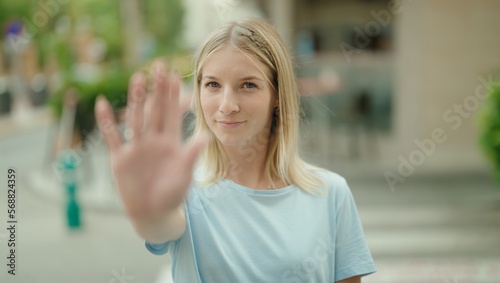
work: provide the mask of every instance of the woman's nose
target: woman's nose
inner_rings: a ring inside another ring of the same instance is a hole
[[[228,89],[225,89],[222,96],[222,99],[219,106],[219,110],[222,114],[227,115],[232,114],[230,113],[238,112],[239,110],[238,102],[237,101],[232,90]]]

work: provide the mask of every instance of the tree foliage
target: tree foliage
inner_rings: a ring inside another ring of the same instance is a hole
[[[495,178],[500,182],[500,86],[490,86],[487,100],[485,102],[481,111],[479,123],[480,131],[480,145],[484,153],[491,163],[494,171]]]
[[[182,26],[184,11],[181,1],[177,0],[145,0],[141,2],[143,11],[145,25],[147,30],[150,31],[157,40],[159,45],[155,51],[156,55],[168,54],[167,55],[173,54],[182,50],[182,46],[180,42],[180,37],[182,30]]]
[[[34,8],[36,1],[26,0],[17,0],[15,1],[0,1],[0,25],[3,29],[9,21],[17,19],[28,18],[32,12]]]

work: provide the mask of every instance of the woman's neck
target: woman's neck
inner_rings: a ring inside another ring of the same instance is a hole
[[[226,178],[241,185],[254,189],[272,189],[276,188],[275,181],[277,180],[272,180],[266,175],[265,166],[267,155],[267,148],[258,149],[258,148],[249,146],[245,148],[238,146],[234,147],[225,147],[225,152],[228,159],[228,173]]]

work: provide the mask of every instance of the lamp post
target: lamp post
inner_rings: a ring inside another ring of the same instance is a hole
[[[81,227],[80,208],[77,197],[77,176],[76,178],[77,161],[72,154],[70,150],[62,152],[60,159],[61,167],[63,171],[63,182],[65,187],[66,193],[66,216],[67,224],[70,229],[77,229]]]

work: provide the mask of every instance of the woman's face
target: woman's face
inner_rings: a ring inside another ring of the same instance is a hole
[[[209,128],[223,145],[234,146],[251,143],[257,140],[261,141],[263,137],[267,137],[270,130],[272,109],[276,104],[274,91],[264,72],[269,72],[266,66],[255,56],[233,47],[228,46],[217,51],[210,56],[203,66],[200,87],[200,100],[205,120]]]

